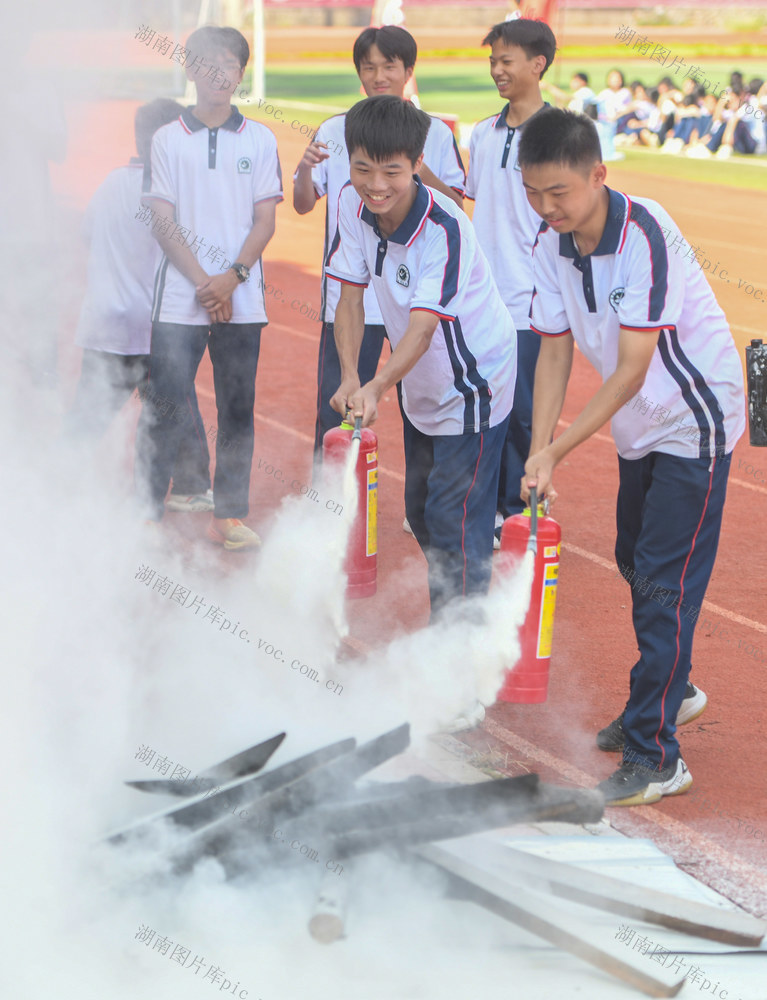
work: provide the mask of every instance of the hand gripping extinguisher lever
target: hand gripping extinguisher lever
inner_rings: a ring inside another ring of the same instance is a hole
[[[537,520],[538,514],[537,491],[535,487],[530,487],[530,534],[526,549],[536,555],[537,553]]]

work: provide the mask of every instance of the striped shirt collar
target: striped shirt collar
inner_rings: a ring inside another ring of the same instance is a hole
[[[598,245],[588,256],[604,256],[617,253],[621,244],[626,218],[627,200],[624,195],[605,186],[609,196],[608,212],[605,226]],[[572,233],[561,233],[559,237],[559,256],[573,259],[580,259],[581,255],[578,251]]]
[[[207,127],[206,125],[195,116],[191,108],[186,108],[181,112],[180,117],[190,132],[195,132]],[[232,108],[229,118],[219,127],[230,131],[237,132],[244,122],[244,117],[236,108]]]
[[[386,238],[387,242],[397,243],[406,246],[410,246],[422,228],[434,201],[431,193],[418,176],[414,175],[417,188],[416,197],[407,215],[401,224],[391,235]],[[363,202],[360,214],[360,218],[374,229],[376,235],[381,236],[375,214],[369,211]]]
[[[493,126],[496,129],[511,128],[507,123],[507,117],[510,107],[510,102],[507,103],[494,121]],[[515,130],[522,128],[538,114],[550,106],[548,102],[544,102],[542,106],[535,111],[525,121],[514,127]]]

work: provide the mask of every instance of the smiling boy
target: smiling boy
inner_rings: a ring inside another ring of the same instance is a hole
[[[326,196],[326,215],[324,261],[336,230],[339,194],[349,178],[349,159],[344,136],[345,115],[336,115],[323,122],[306,150],[294,176],[293,205],[299,214],[309,213],[321,197]],[[403,27],[389,26],[367,28],[356,39],[353,50],[353,61],[365,94],[369,97],[389,94],[401,98],[413,74],[417,55],[416,41]],[[340,366],[334,339],[334,316],[341,289],[323,273],[322,284],[322,324],[318,360],[317,414],[315,424],[315,455],[319,460],[325,431],[340,423],[341,417],[330,407],[330,399],[340,379]],[[419,174],[424,183],[450,197],[458,206],[462,206],[465,177],[462,161],[450,129],[439,118],[431,117]],[[365,329],[359,360],[359,377],[366,382],[375,375],[387,331],[375,295],[371,289],[364,297]]]
[[[527,123],[545,106],[539,83],[555,57],[556,39],[547,23],[521,18],[494,25],[481,44],[491,46],[490,74],[501,99],[507,102],[500,113],[477,123],[471,134],[469,171],[466,188],[467,197],[475,201],[473,222],[502,297],[517,330],[517,381],[507,437],[502,454],[497,509],[499,517],[496,535],[499,539],[501,520],[520,512],[524,506],[519,493],[519,483],[529,451],[532,414],[532,388],[540,338],[529,329],[529,308],[533,285],[532,248],[540,220],[527,201],[517,160],[518,145]]]
[[[425,186],[418,175],[431,119],[400,97],[380,96],[358,103],[346,115],[345,138],[350,155],[350,180],[339,198],[338,229],[326,261],[327,274],[342,284],[334,327],[341,367],[341,382],[330,403],[341,415],[351,410],[366,426],[376,419],[380,397],[401,379],[405,415],[406,516],[427,559],[432,619],[453,599],[486,592],[490,579],[499,460],[514,394],[516,347],[514,325],[501,299],[470,221],[452,200]],[[392,354],[377,375],[360,385],[358,358],[364,327],[364,290],[370,283],[374,288],[392,346]]]
[[[663,231],[679,232],[668,214],[655,201],[631,198],[607,187],[596,128],[583,114],[547,108],[528,125],[520,145],[519,162],[530,203],[543,220],[533,253],[535,286],[531,311],[531,327],[542,336],[535,376],[531,452],[521,484],[523,496],[535,485],[539,496],[557,497],[551,480],[557,463],[611,419],[619,466],[615,557],[622,575],[632,586],[632,611],[639,656],[631,671],[629,698],[623,713],[597,735],[599,749],[624,751],[622,765],[600,785],[608,805],[644,804],[686,791],[693,782],[675,737],[676,725],[694,718],[705,708],[706,696],[689,682],[693,634],[716,556],[732,450],[745,427],[742,369],[727,321],[692,254],[668,253]],[[567,429],[554,438],[572,365],[574,343],[600,373],[604,383]]]

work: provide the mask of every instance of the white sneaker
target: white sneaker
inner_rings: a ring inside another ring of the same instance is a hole
[[[689,680],[686,691],[675,721],[677,726],[683,725],[693,720],[702,714],[707,705],[707,696],[702,690],[694,686]]]
[[[733,147],[729,145],[721,145],[715,154],[716,158],[721,159],[726,159],[732,156],[733,152]]]
[[[165,505],[167,510],[178,512],[212,512],[214,508],[213,490],[209,488],[205,494],[185,495],[171,492],[166,501]]]
[[[650,804],[659,801],[662,797],[683,794],[691,787],[693,780],[688,768],[680,756],[675,765],[660,771],[641,766],[637,763],[624,763],[609,777],[596,786],[604,794],[606,806],[625,806]]]
[[[667,139],[660,148],[660,152],[663,154],[679,154],[684,148],[685,142],[680,138],[672,137]]]

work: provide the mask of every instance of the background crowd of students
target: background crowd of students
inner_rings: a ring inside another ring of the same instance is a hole
[[[597,93],[590,86],[586,72],[575,73],[571,79],[569,94],[551,85],[547,88],[557,102],[575,110],[587,113],[609,131],[616,147],[642,146],[656,148],[666,154],[683,154],[697,158],[728,157],[734,152],[747,155],[767,154],[767,85],[762,77],[756,76],[746,81],[738,70],[731,73],[728,87],[718,94],[711,93],[692,77],[686,77],[679,85],[667,75],[651,86],[638,79],[627,84],[623,73],[616,68],[608,72],[606,88]]]

